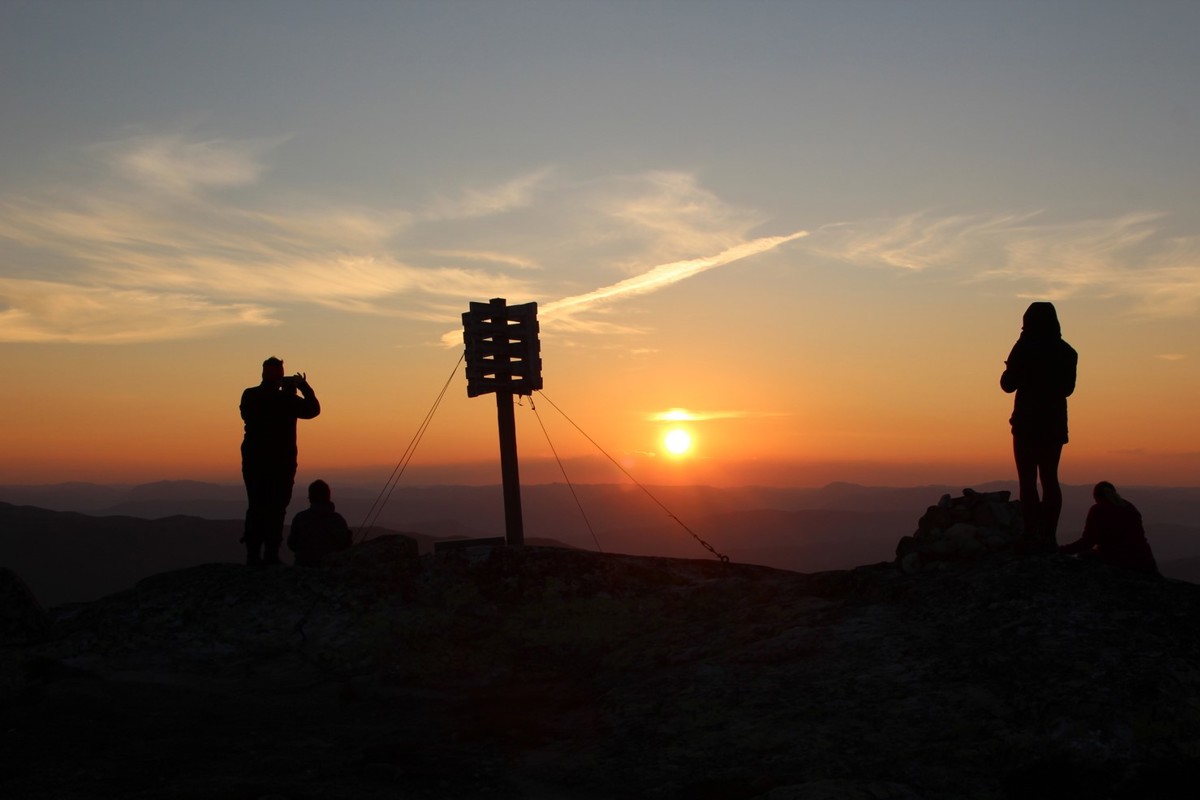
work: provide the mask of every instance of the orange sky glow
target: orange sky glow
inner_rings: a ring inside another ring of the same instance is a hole
[[[516,413],[524,480],[554,483],[565,479],[553,456],[556,450],[573,482],[621,482],[627,479],[607,460],[611,456],[641,481],[652,483],[819,485],[836,479],[895,486],[931,482],[965,483],[1010,478],[1009,397],[998,390],[999,369],[1015,327],[980,332],[993,357],[973,362],[963,356],[964,341],[951,338],[923,357],[897,363],[889,340],[861,352],[851,365],[838,358],[796,354],[796,361],[737,372],[731,359],[714,380],[709,359],[664,351],[649,365],[631,366],[598,356],[558,362],[553,334],[544,333],[545,394],[522,399]],[[241,431],[236,402],[242,388],[255,383],[259,355],[193,358],[197,344],[146,348],[78,347],[57,350],[52,360],[41,346],[10,347],[9,370],[27,377],[2,389],[6,402],[26,408],[19,423],[8,425],[0,483],[31,483],[66,481],[129,482],[190,478],[236,482]],[[1200,458],[1187,444],[1200,440],[1200,426],[1189,402],[1199,390],[1196,377],[1175,359],[1150,359],[1138,369],[1113,341],[1105,365],[1088,358],[1092,345],[1086,324],[1077,336],[1065,333],[1081,353],[1079,388],[1071,403],[1071,442],[1063,452],[1063,480],[1085,484],[1102,478],[1123,482],[1195,485]],[[384,481],[411,441],[458,358],[455,348],[417,348],[419,368],[395,345],[380,343],[374,357],[348,365],[328,344],[306,359],[303,347],[267,346],[307,373],[324,406],[319,419],[300,423],[301,473],[354,470]],[[410,473],[416,481],[490,483],[500,480],[494,396],[467,398],[461,366],[411,460]],[[692,447],[682,456],[668,453],[662,438],[672,428],[689,432]],[[1007,304],[1019,316],[1021,304]]]
[[[610,458],[645,483],[732,485],[963,484],[1013,478],[1008,397],[997,383],[1029,302],[1050,299],[1080,360],[1061,477],[1069,483],[1200,485],[1200,156],[1200,95],[1194,39],[1200,11],[1185,4],[763,3],[747,15],[738,3],[314,4],[305,15],[280,14],[287,4],[173,4],[156,12],[114,3],[18,4],[4,11],[0,189],[0,484],[240,479],[238,398],[271,354],[308,375],[324,411],[300,427],[300,474],[385,482],[449,378],[450,384],[404,478],[415,483],[499,483],[495,400],[466,397],[460,318],[471,302],[539,303],[545,391],[515,409],[524,481],[624,482]],[[669,453],[662,437],[674,426],[692,437],[687,452]]]

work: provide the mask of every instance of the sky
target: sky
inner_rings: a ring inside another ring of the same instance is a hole
[[[1010,397],[997,383],[1029,302],[1050,299],[1081,361],[1061,475],[1067,481],[1200,485],[1200,47],[1200,4],[1189,2],[849,0],[769,2],[515,0],[422,2],[168,2],[0,0],[0,409],[0,483],[240,480],[238,398],[272,354],[309,378],[324,411],[299,427],[301,474],[382,479],[407,457],[409,481],[499,483],[495,399],[466,396],[461,317],[472,302],[538,303],[544,390],[515,409],[523,480],[620,482],[619,466],[644,483],[821,485],[838,479],[885,486],[1011,479]]]

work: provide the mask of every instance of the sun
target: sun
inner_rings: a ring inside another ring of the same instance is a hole
[[[685,430],[678,428],[670,429],[664,436],[663,443],[666,449],[672,454],[678,456],[684,455],[691,449],[692,441],[690,434]]]

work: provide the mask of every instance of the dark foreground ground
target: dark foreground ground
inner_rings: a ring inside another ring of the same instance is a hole
[[[901,798],[1182,797],[1200,766],[1200,586],[1128,574],[1058,556],[1004,556],[907,575],[890,564],[808,575],[742,565],[600,554],[544,548],[468,550],[417,557],[398,536],[361,544],[328,569],[256,571],[219,563],[155,576],[127,592],[86,605],[57,608],[43,642],[30,643],[12,629],[0,654],[0,796],[15,798],[156,798],[310,800],[321,798],[751,798],[833,800]]]

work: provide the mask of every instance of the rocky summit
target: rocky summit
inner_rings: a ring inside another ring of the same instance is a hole
[[[881,800],[888,798],[1181,797],[1200,766],[1200,586],[1138,575],[1053,554],[1020,556],[1003,550],[916,570],[888,562],[846,571],[804,574],[716,561],[625,556],[549,548],[477,547],[417,556],[410,540],[388,536],[354,547],[324,569],[259,569],[216,563],[158,575],[95,603],[13,613],[3,645],[0,795],[13,798],[146,798],[300,800],[339,798],[761,798],[772,800]]]

